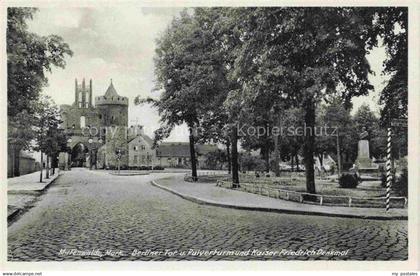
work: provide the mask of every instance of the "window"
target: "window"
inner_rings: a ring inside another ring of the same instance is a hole
[[[134,155],[134,164],[137,164],[138,162],[138,156],[136,155]]]
[[[141,149],[144,150],[145,150],[145,146],[143,145],[141,145]]]
[[[82,116],[80,118],[80,128],[85,128],[85,118],[86,117]]]
[[[99,119],[102,119],[102,115],[100,113],[99,115]]]
[[[136,151],[138,150],[138,147],[137,146],[133,146],[133,150]]]
[[[145,161],[145,155],[142,155],[142,163],[146,162]]]

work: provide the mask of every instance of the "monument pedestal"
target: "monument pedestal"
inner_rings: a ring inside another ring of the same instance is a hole
[[[358,147],[358,156],[356,160],[355,165],[357,166],[359,173],[378,173],[379,169],[378,165],[373,163],[371,157],[370,159],[369,146],[369,141],[367,140],[359,140]]]

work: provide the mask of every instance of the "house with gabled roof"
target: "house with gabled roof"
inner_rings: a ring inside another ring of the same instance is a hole
[[[158,165],[165,167],[189,167],[191,164],[190,151],[190,147],[188,142],[162,142],[156,150],[156,154]],[[218,150],[217,145],[201,144],[197,144],[195,148],[197,157],[197,167],[200,168],[204,165],[205,155],[210,152]]]
[[[129,167],[134,168],[142,166],[156,166],[157,164],[156,151],[153,147],[153,140],[149,136],[144,133],[143,126],[139,125],[131,126],[128,131],[128,152],[129,156],[128,157]]]

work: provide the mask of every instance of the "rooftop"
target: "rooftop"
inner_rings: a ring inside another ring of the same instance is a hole
[[[105,94],[105,96],[106,98],[117,97],[119,96],[114,87],[112,82],[112,78],[111,81],[111,82]]]
[[[156,152],[158,157],[190,157],[190,153],[189,142],[164,142],[159,145]],[[196,150],[198,154],[203,155],[213,151],[216,151],[218,149],[216,145],[204,144],[200,144],[196,145]]]

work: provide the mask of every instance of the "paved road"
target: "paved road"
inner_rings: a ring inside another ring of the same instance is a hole
[[[162,174],[156,174],[145,176],[113,176],[105,172],[74,169],[60,177],[34,207],[8,228],[8,261],[77,260],[274,260],[280,259],[301,260],[311,259],[360,260],[400,260],[407,259],[407,221],[382,221],[306,216],[236,210],[195,204],[150,185],[149,180],[169,176]]]

